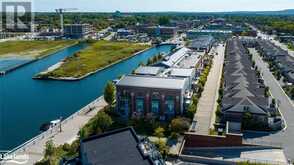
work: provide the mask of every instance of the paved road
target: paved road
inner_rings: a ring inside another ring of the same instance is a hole
[[[248,26],[250,26],[255,30],[257,31],[257,35],[263,39],[271,41],[272,43],[286,51],[287,51],[290,56],[294,57],[294,51],[289,49],[288,48],[286,44],[285,46],[285,44],[278,41],[274,39],[275,37],[271,35],[266,34],[261,31],[255,27],[251,25]]]
[[[225,47],[221,46],[218,46],[216,50],[217,53],[218,51],[218,55],[214,57],[213,65],[207,79],[207,81],[205,85],[204,90],[198,104],[197,111],[193,119],[197,121],[195,133],[207,135],[209,134],[209,129],[213,124],[215,120],[215,112],[217,104],[216,102],[218,98],[218,93],[220,82],[222,71],[223,64],[224,60],[224,53]]]
[[[273,96],[277,100],[278,100],[280,109],[286,121],[286,128],[285,130],[274,133],[246,133],[244,138],[256,140],[258,143],[258,141],[275,143],[280,143],[284,147],[286,156],[290,159],[294,160],[294,112],[294,106],[292,102],[287,96],[283,90],[278,82],[269,70],[266,63],[265,63],[257,53],[256,51],[252,51],[252,49],[249,51],[253,52],[253,58],[258,66],[263,76],[266,85],[269,86],[271,92]]]
[[[87,113],[82,113],[72,119],[68,120],[67,122],[62,125],[62,132],[53,133],[51,136],[46,137],[43,139],[39,140],[33,144],[30,145],[25,148],[25,151],[18,151],[16,155],[25,155],[29,157],[28,161],[24,164],[30,165],[34,164],[38,161],[42,159],[44,154],[44,150],[46,142],[52,139],[55,145],[61,145],[65,143],[70,143],[74,141],[77,137],[77,135],[81,127],[87,123],[94,115],[104,107],[106,106],[106,103],[103,98],[101,100],[95,101],[91,103],[91,107],[95,107],[93,110]],[[17,163],[13,163],[12,161],[4,162],[3,163],[3,164],[8,165],[14,165]]]

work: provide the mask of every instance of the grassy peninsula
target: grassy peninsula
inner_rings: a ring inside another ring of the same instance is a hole
[[[11,41],[1,42],[0,45],[0,58],[3,57],[7,57],[11,56],[18,57],[23,58],[21,57],[40,58],[50,54],[63,48],[74,44],[78,42],[77,41],[71,40],[59,40],[57,41]]]
[[[110,65],[132,56],[136,53],[145,49],[149,47],[148,45],[143,45],[124,42],[102,41],[99,41],[92,43],[85,49],[81,51],[76,53],[72,56],[68,57],[62,61],[60,65],[49,72],[43,73],[36,77],[44,78],[63,79],[65,80],[78,79],[82,78],[86,76]]]

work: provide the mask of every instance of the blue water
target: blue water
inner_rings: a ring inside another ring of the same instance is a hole
[[[80,81],[69,82],[61,81],[55,81],[33,80],[32,77],[36,74],[61,60],[65,57],[70,55],[84,48],[86,45],[77,45],[61,51],[41,60],[37,61],[11,72],[5,76],[0,77],[0,150],[6,149],[10,149],[19,145],[28,140],[39,133],[39,128],[42,123],[61,117],[66,117],[83,107],[99,96],[103,95],[103,90],[106,82],[114,79],[121,75],[129,73],[138,66],[139,62],[146,62],[148,58],[157,54],[160,52],[169,53],[171,49],[170,45],[161,46],[156,48],[153,48],[134,57],[106,69],[99,72]]]
[[[6,58],[0,58],[0,72],[2,71],[6,71],[11,69],[15,67],[16,66],[18,66],[29,62],[33,60],[32,58],[21,58],[13,57],[10,57]]]

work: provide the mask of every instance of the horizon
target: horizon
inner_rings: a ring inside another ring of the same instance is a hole
[[[259,1],[249,0],[238,0],[238,2],[231,0],[224,0],[220,2],[215,2],[212,0],[181,0],[183,1],[175,0],[152,0],[146,1],[126,0],[122,1],[112,0],[75,0],[75,3],[69,0],[63,0],[63,3],[61,5],[60,0],[33,0],[33,6],[34,12],[54,12],[54,9],[59,8],[78,8],[77,12],[97,12],[106,13],[118,11],[125,13],[152,12],[193,12],[197,13],[222,12],[238,12],[247,11],[251,12],[262,11],[274,11],[289,10],[292,5],[294,9],[294,1],[290,0],[282,0],[277,4],[276,0],[263,0]]]

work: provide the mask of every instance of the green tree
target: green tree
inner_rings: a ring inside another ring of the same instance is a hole
[[[93,129],[95,130],[92,130],[98,133],[103,132],[104,132],[112,125],[113,121],[111,117],[109,115],[102,111],[100,111],[100,113],[99,111],[95,117],[95,120]]]
[[[104,98],[106,102],[110,105],[112,105],[114,103],[115,97],[115,86],[112,82],[108,82],[104,90]]]
[[[147,66],[151,65],[152,63],[152,61],[150,57],[147,62]]]
[[[164,128],[160,127],[159,127],[155,129],[154,132],[154,136],[155,136],[160,139],[160,138],[164,137],[164,132],[165,132]]]
[[[294,86],[293,86],[290,91],[290,97],[293,98],[294,98]]]
[[[193,103],[189,105],[187,112],[187,115],[190,119],[194,119],[193,118],[197,110],[197,105],[196,105]]]
[[[155,146],[156,146],[163,157],[164,158],[166,158],[167,154],[168,154],[169,150],[168,146],[167,146],[165,141],[159,139],[159,140],[155,142]]]
[[[49,159],[53,157],[55,153],[55,151],[56,149],[52,140],[50,140],[46,142],[45,146],[45,150],[44,153],[45,151],[44,155],[45,153],[45,158],[49,158]]]
[[[186,132],[189,128],[190,127],[190,123],[189,119],[180,117],[173,119],[170,124],[170,128],[172,132],[178,133],[182,133]]]
[[[159,21],[158,19],[159,25],[169,25],[170,24],[170,20],[169,17],[165,16],[163,16],[159,17]]]
[[[269,97],[269,87],[267,86],[266,85],[264,93],[265,97]]]
[[[276,100],[273,98],[271,103],[273,107],[276,105]]]

